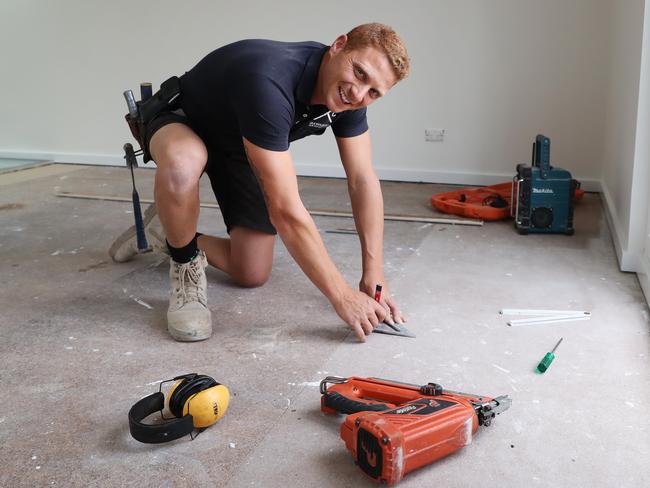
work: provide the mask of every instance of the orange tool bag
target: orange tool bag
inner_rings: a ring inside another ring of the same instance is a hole
[[[322,412],[349,414],[341,426],[340,434],[356,463],[368,477],[377,482],[389,485],[399,482],[408,472],[417,469],[445,456],[471,443],[474,434],[480,425],[489,426],[495,416],[509,408],[511,401],[508,396],[490,397],[449,391],[434,383],[421,386],[376,378],[342,377],[326,377],[320,384]]]
[[[504,220],[511,217],[512,187],[512,181],[476,188],[468,188],[432,195],[431,200],[433,207],[445,213],[488,221]],[[574,194],[574,201],[581,199],[585,190],[579,189],[579,182]]]

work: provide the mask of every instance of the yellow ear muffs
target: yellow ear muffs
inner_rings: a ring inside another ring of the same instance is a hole
[[[169,411],[176,417],[183,417],[189,413],[192,417],[194,428],[205,428],[217,422],[225,413],[229,404],[229,391],[227,387],[218,383],[210,377],[199,375],[188,375],[173,385],[166,397],[166,405]]]
[[[217,422],[226,412],[229,405],[229,392],[227,387],[219,383],[209,376],[193,373],[180,376],[161,382],[159,391],[141,399],[130,408],[128,416],[130,432],[134,439],[146,443],[162,443],[171,441],[192,433],[196,429],[200,432],[205,428]],[[164,422],[159,424],[143,423],[142,420],[155,412],[162,412],[165,405],[176,419],[168,419],[163,416]],[[165,398],[162,392],[162,384],[170,381],[176,381]]]
[[[185,403],[183,410],[183,415],[190,414],[193,419],[193,423],[196,428],[205,428],[217,422],[225,413],[229,405],[229,389],[224,385],[218,385],[195,394],[190,397]]]

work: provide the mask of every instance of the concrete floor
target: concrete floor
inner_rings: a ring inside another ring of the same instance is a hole
[[[159,256],[145,255],[127,264],[112,264],[106,253],[113,238],[133,221],[129,203],[56,198],[58,192],[130,196],[130,179],[125,169],[54,165],[0,175],[0,307],[0,383],[4,399],[0,417],[0,486],[339,487],[373,486],[354,464],[338,433],[343,417],[320,414],[317,383],[327,375],[383,377],[413,383],[439,382],[449,389],[512,397],[512,407],[476,436],[472,445],[441,461],[407,475],[400,486],[491,487],[650,487],[650,431],[647,413],[650,400],[650,348],[648,311],[635,275],[619,272],[599,196],[588,193],[576,209],[576,236],[518,236],[508,221],[477,227],[387,222],[385,236],[386,273],[417,340],[374,334],[365,345],[357,341],[278,243],[272,279],[262,289],[235,288],[221,272],[209,269],[209,304],[213,313],[214,336],[202,343],[176,343],[167,336],[165,319],[169,267]],[[127,413],[132,403],[156,390],[158,381],[186,372],[208,373],[229,387],[233,398],[224,419],[191,442],[187,437],[165,445],[144,445],[129,437]],[[331,255],[351,284],[361,276],[357,237],[325,231],[353,227],[350,219],[316,217],[316,222]],[[503,307],[590,310],[594,315],[590,321],[512,328],[498,312]],[[434,216],[427,199],[442,186],[383,183],[387,212]],[[348,210],[344,181],[301,178],[301,189],[308,207]],[[203,209],[199,230],[223,236],[224,227],[218,210]],[[543,376],[534,373],[537,362],[561,336],[564,340],[552,368]],[[141,198],[150,197],[153,171],[140,169],[137,176]],[[202,198],[213,200],[207,183],[202,182]]]

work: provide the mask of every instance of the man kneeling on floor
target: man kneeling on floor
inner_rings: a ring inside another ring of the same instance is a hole
[[[154,193],[156,203],[145,212],[146,237],[171,256],[171,295],[167,316],[169,333],[178,341],[206,340],[212,334],[211,313],[207,305],[205,268],[208,263],[230,275],[237,284],[248,288],[262,285],[271,273],[276,230],[293,258],[362,342],[382,320],[404,323],[404,317],[390,293],[383,272],[383,200],[380,185],[372,165],[370,136],[366,118],[366,107],[384,95],[409,73],[409,57],[401,40],[394,30],[382,24],[364,24],[337,38],[330,47],[316,42],[280,42],[265,40],[246,40],[227,45],[210,53],[180,79],[180,94],[146,127],[145,144],[157,166]],[[316,226],[301,201],[289,143],[311,134],[322,134],[331,124],[347,178],[354,217],[362,249],[362,275],[358,291],[349,286],[327,253]],[[204,171],[208,174],[230,237],[222,238],[196,233],[199,211],[199,179]],[[133,227],[117,239],[109,252],[116,262],[128,261],[137,253]],[[380,304],[373,299],[376,284],[383,286]]]

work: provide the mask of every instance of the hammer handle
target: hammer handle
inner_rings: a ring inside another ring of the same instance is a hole
[[[123,94],[127,104],[129,113],[132,117],[136,118],[138,115],[138,110],[135,98],[131,90],[125,90]]]

